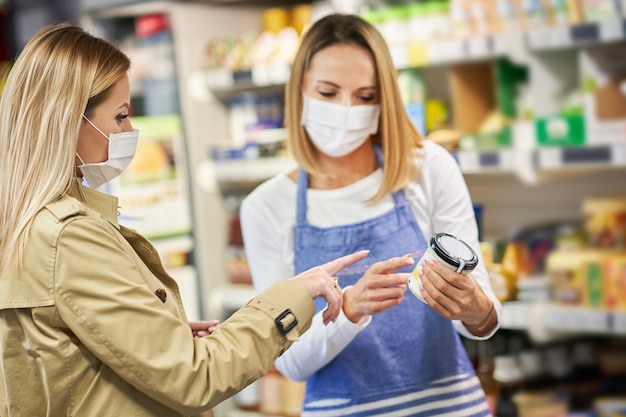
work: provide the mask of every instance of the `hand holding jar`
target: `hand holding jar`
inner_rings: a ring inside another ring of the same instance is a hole
[[[429,305],[443,317],[454,320],[460,320],[471,333],[477,336],[488,334],[496,324],[497,320],[493,303],[480,286],[469,274],[476,266],[478,262],[478,257],[471,247],[461,240],[444,232],[432,236],[427,250],[416,266],[408,281],[409,288],[414,295]]]

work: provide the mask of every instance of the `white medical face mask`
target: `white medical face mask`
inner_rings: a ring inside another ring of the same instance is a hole
[[[110,181],[118,176],[125,170],[132,160],[135,154],[137,145],[139,131],[135,129],[129,132],[113,133],[107,136],[86,117],[83,115],[84,119],[109,141],[108,152],[108,160],[103,162],[95,163],[85,163],[77,152],[76,154],[82,164],[78,166],[91,188],[95,189]]]
[[[380,104],[370,105],[347,106],[316,99],[304,95],[302,115],[301,121],[314,145],[323,153],[332,157],[342,157],[352,152],[364,143],[370,135],[377,133],[380,113]]]

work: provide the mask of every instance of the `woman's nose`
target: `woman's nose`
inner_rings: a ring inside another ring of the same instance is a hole
[[[344,96],[340,96],[340,104],[344,105],[345,106],[352,106],[356,104],[353,102],[353,98],[349,95],[342,95]]]

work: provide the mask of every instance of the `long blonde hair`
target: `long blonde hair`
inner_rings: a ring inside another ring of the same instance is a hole
[[[289,134],[288,147],[293,157],[304,170],[315,175],[324,175],[317,163],[316,150],[301,123],[303,99],[302,95],[304,75],[308,70],[315,54],[328,47],[338,44],[350,44],[362,47],[370,52],[375,63],[377,87],[379,91],[381,111],[378,133],[373,137],[373,142],[381,146],[384,153],[384,176],[382,185],[373,200],[377,201],[390,192],[403,188],[416,175],[415,158],[415,150],[422,146],[422,138],[406,114],[397,82],[397,73],[385,41],[374,27],[356,15],[332,14],[321,19],[314,23],[304,36],[294,60],[285,95],[285,117]]]
[[[80,125],[83,113],[90,114],[97,105],[106,99],[113,85],[125,75],[131,66],[127,56],[110,43],[90,35],[81,28],[67,24],[47,26],[41,30],[29,41],[11,69],[0,99],[0,246],[0,273],[13,256],[17,256],[18,264],[22,262],[24,246],[35,215],[45,206],[69,190],[75,168],[75,156]]]

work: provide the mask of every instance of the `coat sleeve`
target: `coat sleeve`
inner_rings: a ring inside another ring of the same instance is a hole
[[[219,326],[212,336],[193,338],[187,321],[169,311],[143,280],[149,271],[127,243],[115,229],[106,227],[96,219],[79,218],[66,225],[59,236],[55,264],[55,292],[59,314],[63,323],[87,349],[114,372],[138,390],[184,415],[196,414],[215,406],[264,374],[280,354],[309,327],[315,310],[312,298],[305,290],[287,280],[281,280],[253,299]]]

